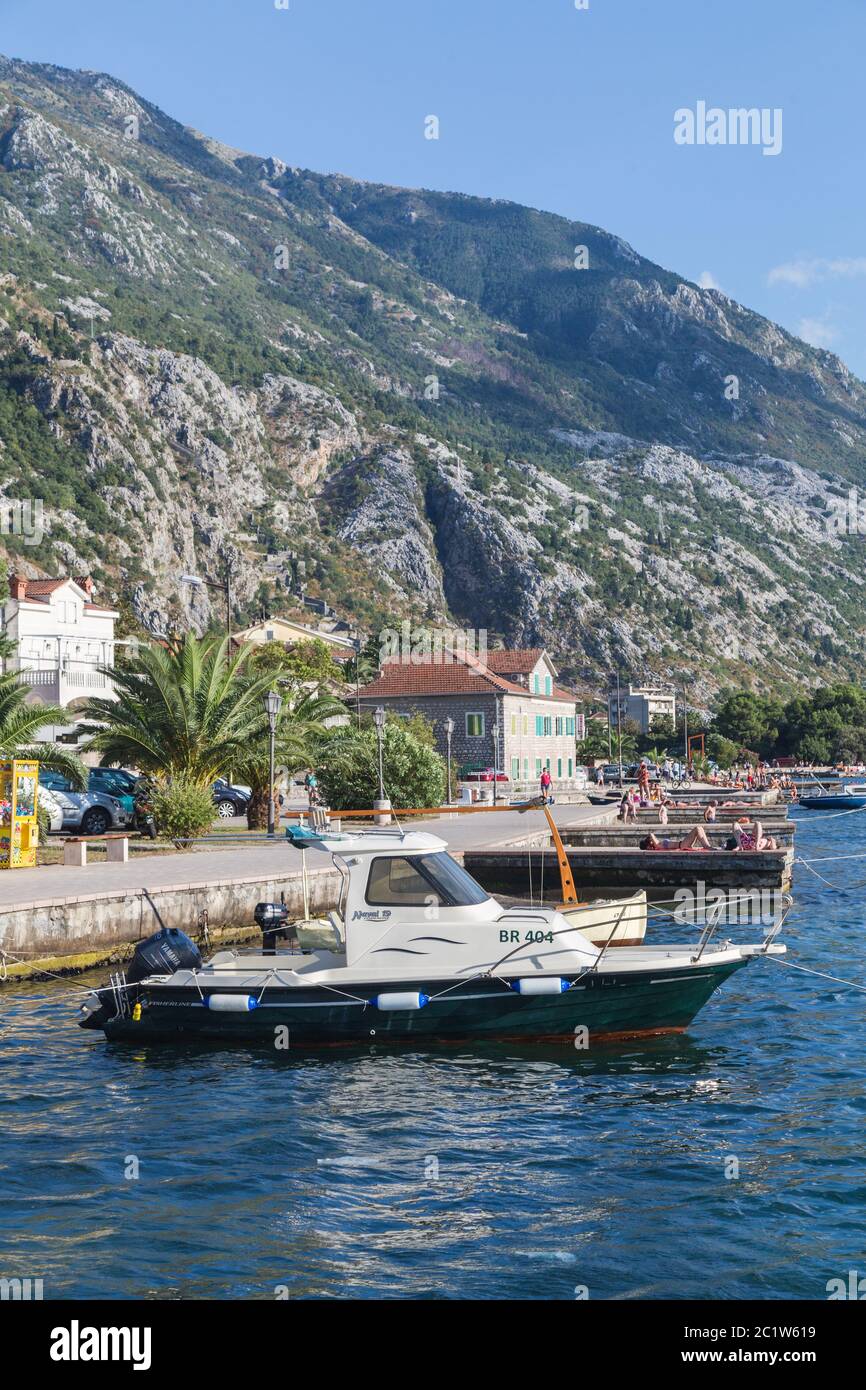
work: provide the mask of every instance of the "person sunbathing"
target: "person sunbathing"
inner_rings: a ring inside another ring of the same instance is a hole
[[[712,851],[715,847],[710,843],[703,825],[696,825],[679,841],[675,843],[668,840],[660,840],[651,832],[641,841],[639,846],[642,850],[653,851],[671,850],[676,851],[689,851],[697,849]]]

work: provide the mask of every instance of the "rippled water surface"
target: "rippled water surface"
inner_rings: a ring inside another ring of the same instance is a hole
[[[67,981],[0,992],[0,1276],[43,1277],[45,1297],[241,1297],[308,1296],[571,1299],[582,1285],[592,1298],[825,1297],[826,1280],[866,1266],[866,994],[763,961],[740,972],[715,995],[685,1036],[580,1053],[560,1048],[504,1046],[429,1052],[385,1050],[291,1057],[216,1048],[121,1047],[76,1027],[77,994]],[[864,984],[866,857],[814,866],[842,890],[833,890],[798,866],[795,907],[785,933],[792,960]],[[866,853],[866,818],[800,813],[797,849],[804,856]],[[739,1161],[739,1178],[724,1176],[732,1157]]]

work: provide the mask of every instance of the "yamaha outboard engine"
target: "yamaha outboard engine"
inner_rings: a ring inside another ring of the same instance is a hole
[[[173,928],[163,928],[136,946],[129,968],[126,973],[126,981],[130,984],[136,983],[151,975],[173,974],[180,969],[199,969],[203,962],[198,948],[181,930]]]
[[[136,945],[127,973],[112,976],[108,986],[92,992],[81,1008],[80,1027],[99,1029],[118,1016],[124,1017],[132,1013],[141,995],[141,990],[134,987],[151,975],[170,975],[181,969],[198,969],[203,962],[198,948],[180,929],[164,928]]]
[[[254,918],[263,935],[263,954],[272,954],[276,953],[276,943],[278,938],[285,938],[288,934],[288,909],[285,903],[275,903],[261,902],[255,905]]]

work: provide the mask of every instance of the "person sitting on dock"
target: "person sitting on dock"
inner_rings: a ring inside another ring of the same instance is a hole
[[[748,852],[774,850],[779,847],[774,837],[764,835],[761,823],[757,821],[754,822],[753,830],[749,831],[748,827],[749,823],[744,817],[734,823],[733,830],[740,850]]]
[[[715,847],[710,843],[703,825],[695,825],[678,843],[672,843],[667,840],[661,841],[651,832],[641,841],[639,846],[642,850],[655,851],[669,850],[680,851],[689,851],[697,849],[709,851],[714,851]]]

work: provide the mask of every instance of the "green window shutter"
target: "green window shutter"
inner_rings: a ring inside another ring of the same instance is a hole
[[[544,679],[545,689],[545,695],[550,696],[552,692],[552,683],[551,678],[548,674]]]
[[[575,732],[575,722],[574,718],[566,718],[566,735],[573,736]]]
[[[562,760],[560,757],[557,761],[557,778],[561,780],[562,774]]]
[[[534,676],[534,693],[540,693],[540,676],[536,673]]]
[[[544,730],[544,720],[543,716],[537,715],[535,719],[535,728],[536,736],[543,736]]]
[[[519,757],[512,757],[511,762],[511,770],[512,780],[519,780],[519,766],[520,762]]]
[[[573,775],[573,761],[570,757],[567,764],[568,768],[568,776],[570,779]]]

